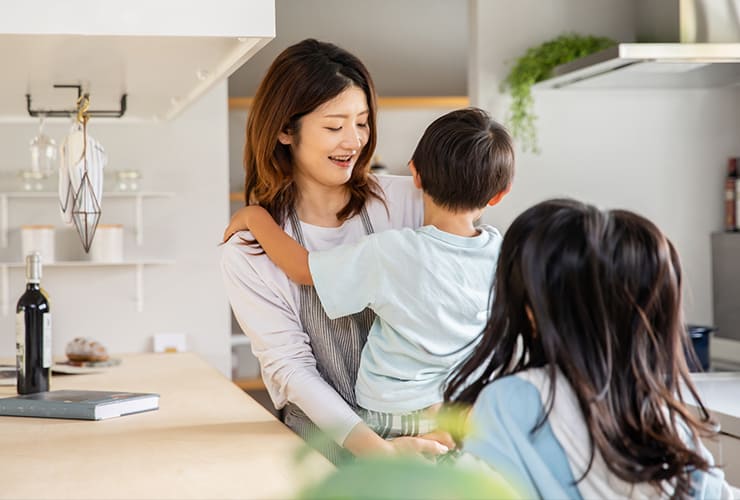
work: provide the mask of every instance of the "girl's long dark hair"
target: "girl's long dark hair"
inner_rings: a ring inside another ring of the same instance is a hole
[[[681,268],[676,250],[653,223],[629,211],[602,212],[594,207],[571,200],[550,200],[529,208],[512,223],[503,240],[494,286],[491,314],[477,349],[450,377],[445,392],[445,401],[472,405],[484,387],[492,381],[531,368],[544,367],[552,381],[545,414],[532,431],[536,432],[545,422],[552,408],[557,370],[563,374],[575,392],[591,438],[591,460],[582,477],[590,470],[596,448],[613,474],[630,483],[648,482],[661,489],[663,480],[672,481],[676,497],[689,495],[691,470],[708,470],[708,462],[695,450],[698,437],[712,434],[713,426],[690,379],[683,349],[687,341],[681,310]],[[685,406],[681,388],[686,387],[703,411],[703,418],[697,418]],[[684,423],[693,434],[694,446],[685,442],[681,427]]]

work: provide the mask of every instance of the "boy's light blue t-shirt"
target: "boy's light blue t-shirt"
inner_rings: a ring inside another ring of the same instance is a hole
[[[317,293],[328,316],[334,318],[356,313],[369,306],[377,315],[362,353],[356,388],[358,404],[366,409],[383,412],[402,413],[421,409],[442,401],[442,385],[454,366],[470,353],[487,320],[490,303],[489,298],[502,239],[498,230],[489,226],[480,227],[480,234],[469,238],[445,233],[432,225],[415,229],[391,230],[370,235],[356,244],[339,246],[329,250],[309,253],[309,265]]]

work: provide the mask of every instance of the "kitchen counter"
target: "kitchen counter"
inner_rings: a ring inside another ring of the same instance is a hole
[[[732,372],[692,373],[692,379],[706,408],[719,420],[722,432],[740,439],[740,373]]]
[[[304,480],[320,478],[335,469],[321,454],[310,450],[307,460],[296,463],[296,452],[306,446],[303,441],[219,372],[191,353],[173,354],[141,354],[124,356],[122,364],[96,374],[52,376],[52,389],[112,390],[160,393],[160,410],[99,421],[92,421],[14,417],[0,417],[0,475],[2,482],[0,498],[66,499],[169,498],[288,498],[306,484]],[[15,395],[15,387],[0,387],[0,397]]]
[[[692,373],[692,378],[706,408],[720,424],[720,434],[714,439],[703,439],[704,443],[714,456],[716,463],[722,465],[727,481],[736,487],[740,486],[740,373],[732,372]]]

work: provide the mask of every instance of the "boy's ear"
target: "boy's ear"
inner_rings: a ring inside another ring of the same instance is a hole
[[[511,184],[509,184],[506,188],[498,193],[492,198],[491,198],[487,204],[489,206],[493,206],[497,204],[508,194],[511,189]]]
[[[292,144],[292,134],[289,133],[285,131],[281,131],[278,135],[278,139],[280,143],[284,145],[288,145]]]
[[[414,184],[417,189],[422,189],[422,187],[421,180],[413,162],[414,161],[409,161],[408,166],[410,171],[412,175]]]

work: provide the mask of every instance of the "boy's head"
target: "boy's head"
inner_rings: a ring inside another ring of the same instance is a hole
[[[422,190],[438,205],[453,211],[466,211],[479,209],[497,203],[509,190],[514,175],[514,147],[511,137],[504,127],[496,122],[483,110],[472,107],[450,112],[437,119],[427,127],[412,156],[412,166],[418,175]]]

